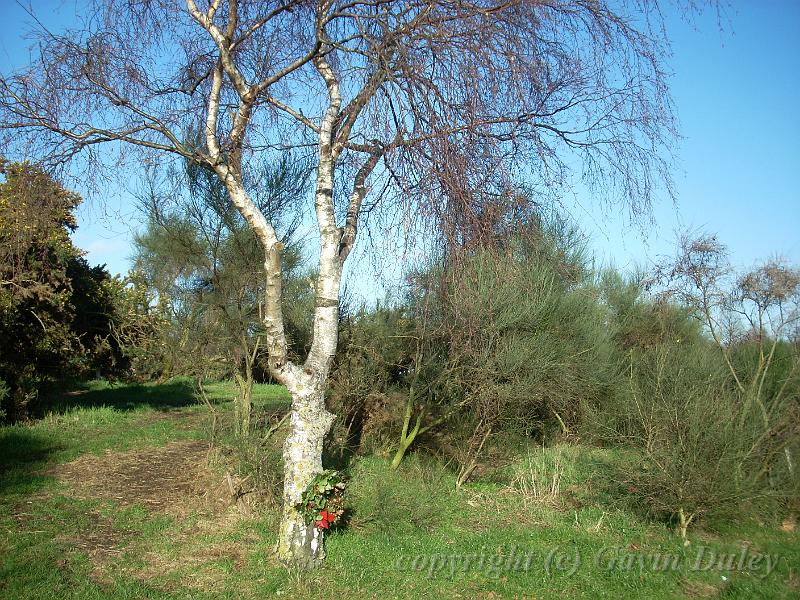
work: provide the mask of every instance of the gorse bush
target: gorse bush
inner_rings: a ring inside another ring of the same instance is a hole
[[[737,472],[741,470],[746,445],[754,440],[740,436],[734,399],[727,395],[718,366],[697,348],[679,349],[674,346],[662,345],[651,349],[631,350],[629,388],[624,396],[629,412],[623,441],[638,447],[642,453],[642,461],[624,475],[631,494],[653,512],[678,517],[684,528],[698,515],[711,511],[730,512],[746,492],[742,481],[737,481]]]
[[[717,285],[706,301],[689,302],[691,294],[665,294],[658,286],[658,275],[624,277],[612,268],[595,275],[587,266],[579,234],[559,218],[533,220],[497,245],[473,246],[450,252],[410,275],[403,304],[360,311],[343,329],[343,348],[332,383],[331,406],[342,415],[337,437],[361,451],[393,456],[395,468],[412,446],[434,453],[456,467],[456,485],[486,474],[487,456],[496,464],[493,476],[503,472],[502,463],[515,452],[501,447],[534,440],[545,447],[539,458],[548,457],[554,441],[578,439],[619,449],[626,458],[602,471],[616,482],[608,487],[653,516],[674,523],[683,536],[701,518],[734,517],[743,510],[781,510],[798,505],[797,453],[800,449],[800,353],[789,335],[796,312],[792,299],[799,280],[787,266],[771,265],[742,278],[728,277],[734,287],[724,288],[718,244],[700,243],[692,247],[696,255],[669,272],[683,274],[698,286]],[[550,503],[558,496],[563,466],[559,460],[528,461],[510,482],[524,497]],[[753,329],[759,318],[770,318],[774,328]],[[718,303],[712,312],[700,310],[711,299]]]
[[[598,304],[585,262],[580,235],[559,219],[534,221],[500,247],[471,249],[457,255],[450,254],[409,275],[404,302],[393,307],[382,306],[357,312],[342,328],[342,349],[332,376],[330,405],[341,416],[336,439],[365,450],[384,450],[388,444],[397,444],[396,463],[413,442],[438,429],[439,449],[463,450],[457,462],[468,466],[489,436],[502,431],[540,438],[574,432],[582,415],[582,404],[605,394],[605,388],[614,383],[613,361],[608,358],[613,349],[605,321],[605,309]]]
[[[446,256],[436,264],[409,277],[409,301],[417,324],[415,336],[419,344],[415,358],[412,395],[407,406],[400,447],[409,442],[405,431],[417,432],[417,424],[446,422],[441,433],[449,438],[443,446],[461,468],[460,482],[467,480],[496,433],[502,432],[543,439],[574,433],[581,419],[583,403],[600,399],[614,383],[613,346],[606,325],[605,309],[599,304],[582,254],[580,238],[561,221],[537,221],[498,247],[472,249]],[[428,420],[418,420],[427,413]]]
[[[693,369],[693,381],[716,373],[722,365],[703,336],[700,324],[685,309],[665,302],[656,302],[644,295],[639,276],[624,279],[617,271],[607,270],[598,279],[596,290],[598,304],[602,307],[605,331],[611,342],[611,347],[603,356],[607,369],[612,372],[602,395],[588,399],[582,404],[583,414],[580,430],[582,436],[595,441],[619,441],[641,439],[643,431],[632,401],[633,363],[653,350],[672,347],[676,356],[687,357],[686,368]],[[699,351],[700,360],[690,360],[689,355]]]
[[[409,375],[414,368],[414,321],[410,319],[407,307],[380,305],[369,311],[362,307],[344,320],[341,326],[340,343],[342,349],[337,355],[331,377],[329,403],[338,419],[334,427],[334,451],[340,454],[351,451],[378,452],[389,447],[402,418],[405,392]]]
[[[764,381],[760,393],[771,402],[789,400],[800,406],[800,353],[797,344],[784,340],[777,340],[769,367],[764,374]],[[759,344],[759,340],[743,339],[731,347],[731,359],[732,365],[740,381],[749,382],[752,378],[752,374],[757,372],[760,362],[764,360],[764,345],[771,346],[772,340],[764,340]]]
[[[788,341],[740,336],[721,349],[692,305],[679,304],[674,297],[646,293],[642,275],[626,279],[611,269],[595,278],[576,249],[578,242],[561,227],[550,233],[545,222],[496,248],[471,248],[443,259],[411,275],[405,305],[361,312],[351,327],[333,386],[332,402],[345,413],[348,434],[357,422],[360,435],[378,442],[361,450],[384,453],[389,445],[396,447],[395,467],[412,444],[439,454],[457,467],[457,486],[483,472],[481,461],[504,454],[492,445],[523,438],[546,444],[567,437],[618,447],[632,458],[609,470],[628,499],[652,515],[674,522],[684,536],[691,524],[704,517],[732,517],[747,507],[774,508],[797,505],[798,488],[794,457],[798,450],[798,347]],[[514,480],[526,487],[525,494],[547,500],[558,491],[558,465],[539,465]]]
[[[513,429],[526,435],[545,436],[554,430],[567,432],[579,423],[581,402],[602,395],[612,373],[606,367],[610,344],[601,308],[597,306],[591,289],[583,285],[571,285],[560,278],[554,265],[537,257],[512,257],[487,254],[472,257],[450,276],[449,284],[455,284],[455,279],[469,291],[449,300],[444,321],[448,324],[441,341],[448,346],[450,361],[455,364],[471,412],[484,421],[504,430]]]
[[[90,376],[115,376],[126,368],[126,361],[111,330],[119,315],[114,305],[114,282],[104,266],[91,267],[69,237],[78,228],[74,213],[82,200],[78,195],[66,189],[42,169],[27,163],[9,163],[0,158],[0,308],[0,376],[9,388],[0,407],[10,421],[24,419],[35,412],[39,389],[45,384]]]
[[[614,393],[606,396],[600,404],[588,405],[583,431],[587,438],[637,451],[641,459],[620,464],[613,477],[623,480],[628,497],[653,514],[673,520],[684,537],[690,524],[702,516],[730,518],[746,507],[763,507],[784,505],[796,491],[793,474],[784,462],[788,446],[797,435],[791,403],[766,393],[766,403],[754,402],[750,390],[737,388],[721,350],[704,332],[691,311],[665,301],[646,298],[634,281],[625,282],[612,274],[602,279],[602,298],[609,311],[609,327],[617,349],[618,380]],[[749,381],[759,360],[747,362],[747,348],[739,349],[740,380]],[[786,367],[776,376],[786,382]],[[774,382],[770,389],[782,388]]]
[[[0,423],[5,417],[5,412],[3,408],[5,401],[5,399],[9,392],[9,389],[5,382],[0,378]]]

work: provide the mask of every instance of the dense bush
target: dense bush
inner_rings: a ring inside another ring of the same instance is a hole
[[[0,184],[0,375],[8,389],[0,409],[12,420],[24,418],[31,409],[42,384],[90,375],[114,375],[125,368],[125,360],[111,332],[112,324],[116,318],[113,283],[104,266],[91,267],[72,243],[69,234],[77,228],[74,212],[81,200],[78,195],[68,191],[41,169],[25,163],[5,163],[0,160],[0,172],[6,180]]]
[[[797,343],[786,340],[777,340],[769,367],[764,374],[764,378],[761,393],[766,399],[777,400],[787,400],[791,399],[800,407],[800,348]],[[750,382],[754,373],[758,371],[759,363],[766,358],[762,355],[765,346],[770,349],[772,340],[764,340],[761,344],[758,340],[744,339],[731,346],[731,361],[740,381]]]
[[[9,392],[9,388],[1,378],[0,380],[0,421],[4,420],[5,416],[5,412],[4,410],[5,400]]]
[[[634,276],[626,279],[614,270],[606,270],[598,279],[596,291],[598,303],[604,313],[604,328],[611,341],[611,350],[604,355],[606,366],[613,374],[605,393],[582,403],[583,417],[580,428],[581,435],[589,440],[602,441],[610,438],[616,441],[641,439],[643,432],[631,398],[632,369],[635,362],[649,352],[671,347],[679,355],[688,357],[690,353],[700,350],[704,360],[687,363],[687,368],[693,369],[696,377],[717,375],[722,362],[712,353],[704,353],[712,348],[703,335],[701,327],[688,310],[666,302],[655,301],[644,294],[640,277]]]
[[[334,428],[335,451],[341,454],[349,451],[380,452],[387,449],[395,442],[396,430],[400,428],[407,389],[415,366],[415,324],[407,307],[379,304],[370,311],[363,307],[343,319],[340,330],[340,350],[337,354],[332,372],[329,404],[338,418]]]
[[[615,478],[628,499],[655,516],[673,521],[682,534],[698,519],[709,516],[733,517],[743,509],[797,506],[797,474],[799,385],[798,346],[787,338],[770,339],[768,333],[731,336],[724,343],[692,304],[673,294],[647,293],[643,275],[626,279],[612,269],[594,277],[583,261],[578,236],[561,222],[542,221],[499,246],[452,253],[410,276],[404,304],[361,311],[344,329],[343,349],[333,378],[331,404],[344,417],[338,436],[368,452],[396,451],[394,465],[412,444],[438,452],[458,467],[458,484],[477,474],[491,447],[496,460],[499,446],[525,437],[545,444],[567,437],[624,449],[627,459],[606,474]]]
[[[615,384],[612,340],[608,332],[605,307],[600,304],[583,257],[580,235],[559,219],[541,219],[522,228],[515,237],[494,248],[473,248],[456,255],[450,254],[409,276],[405,302],[397,307],[362,311],[343,331],[343,349],[334,372],[331,401],[334,411],[343,415],[343,436],[372,444],[368,449],[398,448],[395,464],[411,444],[425,432],[438,433],[434,446],[456,460],[466,481],[494,434],[513,433],[542,440],[576,432],[586,402],[599,402]]]
[[[638,460],[620,463],[620,471],[611,474],[625,482],[628,497],[657,516],[671,518],[684,536],[690,523],[703,515],[733,517],[746,506],[768,506],[770,499],[784,505],[796,492],[796,478],[786,466],[786,449],[797,440],[796,406],[776,396],[765,395],[767,412],[749,396],[751,390],[736,387],[720,348],[703,333],[699,322],[690,310],[644,296],[639,286],[608,274],[603,282],[603,299],[609,310],[609,325],[617,346],[619,380],[615,391],[600,404],[588,406],[584,429],[585,437],[635,450]],[[740,349],[740,378],[747,382],[751,375],[744,356],[753,349]]]
[[[459,460],[466,478],[490,433],[512,431],[543,441],[574,432],[580,423],[583,403],[601,400],[614,381],[609,359],[611,342],[604,324],[605,314],[585,276],[575,280],[562,276],[563,265],[553,261],[553,253],[542,253],[537,246],[524,239],[513,253],[497,254],[485,252],[469,258],[446,276],[444,287],[459,287],[459,293],[448,293],[444,309],[442,343],[448,347],[449,361],[454,367],[464,392],[464,412],[473,423],[472,434],[463,446],[466,450]]]

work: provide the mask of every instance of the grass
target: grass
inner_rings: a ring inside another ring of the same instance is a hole
[[[781,530],[776,523],[743,518],[739,523],[714,523],[692,533],[687,547],[662,523],[654,523],[613,500],[597,475],[621,458],[611,451],[574,446],[526,449],[501,475],[456,489],[454,474],[434,458],[412,453],[396,472],[382,458],[360,457],[351,462],[347,526],[328,535],[326,566],[310,574],[285,570],[272,558],[279,507],[267,502],[246,516],[233,504],[217,503],[226,493],[222,481],[225,453],[216,456],[217,471],[205,469],[208,410],[195,400],[189,380],[160,385],[125,386],[94,382],[75,393],[54,398],[40,419],[28,424],[0,428],[0,598],[170,598],[607,598],[794,598],[800,594],[800,546],[795,532]],[[272,414],[287,407],[288,395],[278,386],[257,386],[254,395],[257,413]],[[145,465],[155,474],[149,490],[137,487],[125,498],[115,474],[128,475]],[[231,383],[209,384],[209,395],[217,402],[223,419],[230,419]],[[763,563],[765,554],[779,558],[767,577]],[[279,478],[277,463],[266,461],[260,468]],[[158,455],[176,461],[174,478]],[[198,476],[186,472],[188,463],[198,463]],[[150,498],[169,498],[170,502],[150,503]]]

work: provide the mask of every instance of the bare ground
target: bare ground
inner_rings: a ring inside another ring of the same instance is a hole
[[[200,441],[184,441],[171,443],[162,447],[153,447],[122,452],[107,452],[100,456],[89,455],[56,467],[48,472],[68,487],[72,496],[81,499],[112,500],[122,506],[143,505],[150,511],[171,514],[185,514],[187,508],[207,510],[203,500],[208,500],[207,493],[210,474],[206,466],[208,449],[208,444]]]
[[[242,556],[234,545],[196,544],[194,538],[206,531],[223,532],[235,525],[241,515],[241,501],[237,507],[237,481],[229,476],[221,477],[209,468],[209,444],[201,441],[178,441],[159,447],[151,447],[119,452],[106,451],[102,456],[87,455],[69,463],[56,466],[47,472],[65,485],[67,495],[78,499],[110,501],[121,507],[143,506],[151,516],[164,515],[176,519],[176,542],[193,549],[197,556],[182,556],[182,561],[190,564],[220,557],[220,553],[239,562]],[[119,527],[97,510],[87,513],[88,525],[76,536],[65,536],[59,540],[69,547],[87,554],[93,566],[92,578],[99,583],[110,583],[108,566],[110,561],[121,554],[137,540],[137,533]],[[145,565],[137,575],[143,579],[149,579],[165,572],[157,553],[145,552]]]

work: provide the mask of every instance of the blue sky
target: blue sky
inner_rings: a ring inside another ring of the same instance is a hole
[[[750,0],[736,3],[721,20],[724,31],[720,31],[715,14],[709,12],[696,19],[691,26],[674,16],[668,16],[667,26],[673,45],[671,89],[680,122],[682,138],[676,172],[677,206],[664,199],[654,207],[655,224],[645,240],[625,226],[625,220],[618,215],[608,220],[598,211],[576,209],[572,211],[591,235],[597,255],[622,267],[631,267],[673,250],[676,229],[697,229],[717,233],[721,241],[729,246],[734,263],[743,268],[773,256],[782,256],[800,265],[800,137],[800,3],[795,0]]]
[[[689,228],[717,233],[721,241],[729,246],[736,265],[747,268],[760,259],[781,256],[800,266],[800,84],[800,3],[796,0],[747,0],[730,7],[721,20],[722,32],[713,11],[702,15],[689,25],[668,9],[667,24],[674,54],[668,64],[672,72],[672,93],[680,122],[682,137],[676,174],[677,204],[663,198],[654,208],[654,223],[645,236],[626,222],[625,210],[609,213],[598,210],[587,196],[564,200],[568,208],[589,235],[598,260],[625,268],[643,264],[673,250],[676,230]],[[127,191],[112,191],[107,198],[89,198],[80,211],[76,244],[87,251],[91,263],[106,263],[114,274],[127,271],[131,233],[138,223]],[[3,18],[0,22],[0,71],[5,72],[25,64],[29,42],[22,37],[32,20],[14,0],[1,0]],[[49,28],[57,29],[73,22],[75,13],[75,0],[30,0],[34,11]],[[363,288],[377,289],[368,282],[370,267],[354,264]]]

